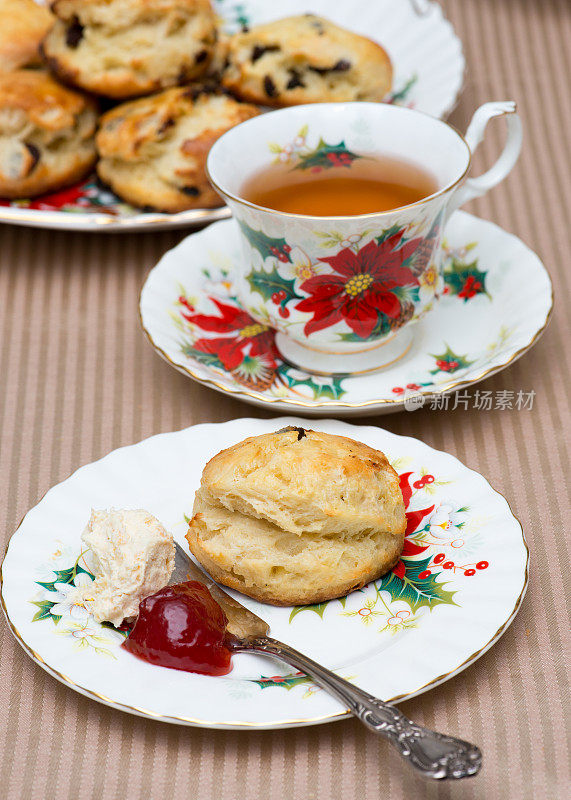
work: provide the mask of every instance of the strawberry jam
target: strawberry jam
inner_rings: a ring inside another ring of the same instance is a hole
[[[224,642],[226,627],[228,621],[222,609],[204,585],[195,580],[166,587],[141,601],[139,605],[139,614],[132,631],[122,646],[133,654],[154,664],[176,669],[217,676],[227,674],[231,669],[231,654]]]

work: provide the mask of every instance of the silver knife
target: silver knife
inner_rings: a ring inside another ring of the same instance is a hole
[[[476,775],[481,768],[482,754],[478,747],[460,739],[435,732],[416,724],[403,715],[396,707],[358,688],[290,646],[270,637],[268,624],[221,589],[203,569],[191,560],[180,546],[176,543],[175,566],[169,585],[190,580],[198,581],[205,585],[228,617],[227,642],[231,650],[255,652],[275,657],[310,676],[316,683],[336,698],[354,715],[371,730],[386,737],[406,761],[428,778],[437,779],[457,779]]]

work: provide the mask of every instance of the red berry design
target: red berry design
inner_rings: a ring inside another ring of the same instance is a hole
[[[279,252],[278,248],[274,246],[270,246],[270,251],[272,254],[277,256],[279,253]]]
[[[406,388],[410,390],[412,390],[417,391],[421,389],[421,386],[417,384],[413,383],[409,383]]]
[[[446,561],[445,563],[444,561],[443,568],[446,569],[450,569],[454,568],[455,564],[451,561]]]
[[[426,484],[430,484],[434,482],[434,476],[430,475],[425,475],[420,479],[413,483],[413,487],[417,489],[423,489]]]
[[[442,562],[445,558],[445,554],[443,553],[438,553],[434,558],[434,563],[438,564]]]
[[[448,366],[449,370],[453,370],[457,369],[459,365],[457,361],[453,360],[454,361],[449,362]]]
[[[465,299],[469,299],[473,297],[483,289],[482,285],[478,280],[477,282],[473,275],[467,276],[467,278],[461,290],[458,294],[458,296]]]
[[[480,570],[487,569],[489,565],[490,564],[486,561],[481,561],[476,564],[476,568]]]
[[[277,256],[279,261],[283,263],[287,263],[289,260],[287,255],[283,253],[279,253]]]
[[[271,297],[272,302],[276,304],[277,304],[280,302],[280,298],[278,293],[276,292],[274,292]]]
[[[476,574],[476,570],[472,568],[465,570],[464,574],[467,576],[472,576]]]
[[[284,244],[282,248],[283,252],[288,253],[292,252],[291,251],[291,246],[288,245],[288,244]]]
[[[290,316],[290,312],[287,308],[281,307],[279,309],[279,313],[282,318],[287,318]]]
[[[424,570],[418,574],[418,578],[421,580],[423,580],[429,577],[431,574],[430,570]]]

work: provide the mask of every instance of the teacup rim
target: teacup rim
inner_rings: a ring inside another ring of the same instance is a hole
[[[449,192],[460,184],[466,177],[472,164],[472,152],[464,135],[454,126],[448,122],[416,109],[405,108],[381,102],[377,103],[368,101],[349,101],[345,102],[313,103],[285,107],[269,111],[251,118],[228,130],[217,140],[209,151],[205,167],[206,176],[215,190],[224,197],[244,206],[269,214],[284,218],[310,220],[325,222],[338,222],[352,220],[364,220],[388,216],[424,205],[428,202]],[[282,211],[259,205],[221,187],[213,178],[209,164],[213,158],[212,154],[217,148],[223,138],[233,133],[237,128],[254,123],[262,116],[291,112],[294,109],[322,109],[335,107],[354,106],[358,105],[376,108],[383,105],[385,109],[390,109],[389,113],[406,113],[427,118],[452,130],[465,145],[468,157],[465,169],[457,179],[435,192],[422,199],[406,205],[383,211],[352,215],[311,215]]]

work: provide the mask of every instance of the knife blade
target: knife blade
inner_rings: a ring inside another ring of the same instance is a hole
[[[207,587],[213,597],[223,609],[228,619],[227,631],[240,639],[254,636],[266,636],[269,632],[269,625],[263,620],[224,591],[216,584],[209,574],[193,561],[185,552],[179,544],[175,542],[175,566],[168,585],[184,582],[190,580],[198,581]]]

